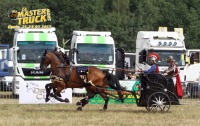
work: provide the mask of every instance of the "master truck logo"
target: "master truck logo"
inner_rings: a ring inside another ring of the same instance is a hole
[[[23,7],[21,11],[17,11],[16,9],[12,9],[8,11],[8,17],[12,20],[16,20],[18,25],[14,26],[8,25],[8,29],[19,28],[49,28],[52,26],[50,25],[39,25],[39,23],[51,22],[51,18],[50,9],[45,8],[43,9],[29,10],[25,7]]]
[[[12,20],[17,20],[17,16],[18,14],[17,10],[10,10],[8,13],[8,17]]]

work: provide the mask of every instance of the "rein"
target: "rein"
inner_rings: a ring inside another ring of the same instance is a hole
[[[137,72],[134,70],[132,70],[120,68],[114,68],[104,67],[110,69],[117,71],[121,71],[132,72]],[[63,68],[70,67],[68,66],[59,66],[57,67]]]

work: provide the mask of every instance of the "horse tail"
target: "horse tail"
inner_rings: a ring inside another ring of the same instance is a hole
[[[120,85],[118,78],[114,75],[108,72],[109,71],[104,71],[105,76],[104,79],[108,85],[109,86],[114,89],[117,90],[121,90],[126,89]]]
[[[121,86],[118,79],[115,75],[111,74],[107,71],[108,72],[104,72],[105,76],[104,78],[106,81],[109,87],[110,86],[112,89],[117,90],[118,96],[119,94],[119,98],[123,104],[124,101],[123,96],[123,95],[121,91],[121,90],[125,90],[125,88]]]

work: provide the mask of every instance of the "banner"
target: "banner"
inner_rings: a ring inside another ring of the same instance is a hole
[[[35,28],[37,29],[44,28],[42,29],[51,28],[51,25],[45,25],[46,22],[51,22],[51,13],[50,9],[46,8],[39,9],[29,10],[25,7],[22,7],[21,11],[16,10],[18,9],[13,9],[8,11],[8,17],[12,20],[18,24],[19,25],[8,25],[8,29],[12,29],[25,28]]]
[[[51,99],[47,102],[45,102],[46,92],[45,86],[46,84],[41,81],[31,81],[27,82],[27,85],[25,85],[22,83],[20,83],[19,94],[19,103],[22,104],[51,104],[62,103],[66,103],[64,102],[60,102],[54,98],[52,97],[49,98]],[[70,102],[68,103],[72,103],[72,89],[70,88],[68,89],[66,89],[61,92],[62,97],[61,98],[63,99],[68,98]],[[53,91],[52,89],[51,93]]]
[[[120,103],[122,102],[120,100],[113,97],[109,97],[109,102],[107,103],[112,104],[136,104],[136,100],[135,98],[130,92],[122,91],[123,96],[125,99],[124,98],[124,103]],[[127,88],[125,89],[131,91],[136,91],[139,89],[136,89],[136,86],[141,83],[138,82],[138,80],[123,80],[121,81],[120,79],[120,85]],[[95,95],[95,97],[91,99],[90,100],[90,104],[104,104],[105,102],[103,98],[98,94],[99,95]],[[117,97],[118,97],[117,91],[114,90],[110,88],[108,88],[107,91],[108,93],[113,95]],[[139,99],[139,97],[141,96],[137,95],[137,99]]]

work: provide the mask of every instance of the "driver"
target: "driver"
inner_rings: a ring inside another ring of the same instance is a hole
[[[153,73],[159,74],[159,70],[158,66],[156,62],[156,60],[159,60],[159,55],[158,54],[153,52],[154,53],[150,53],[148,56],[149,60],[149,64],[151,67],[147,70],[138,70],[138,72],[143,72],[148,74]]]

